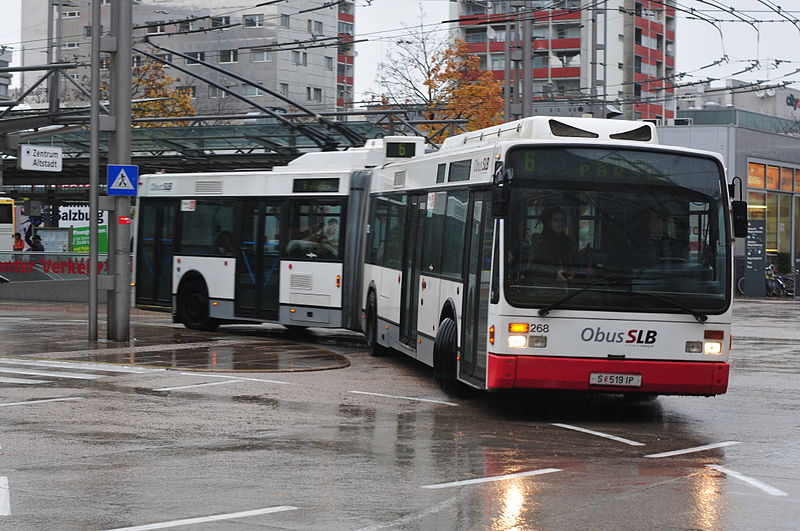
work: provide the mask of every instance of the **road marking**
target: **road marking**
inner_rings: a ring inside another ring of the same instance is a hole
[[[162,352],[167,349],[171,351],[210,347],[218,347],[232,345],[245,345],[259,343],[261,340],[221,339],[221,340],[192,343],[174,344],[170,343],[133,347],[128,347],[106,348],[102,350],[102,354],[132,354],[146,352]],[[53,358],[83,355],[94,355],[98,354],[98,349],[83,349],[85,350],[66,351],[36,352],[35,355],[53,357]]]
[[[167,391],[185,389],[190,388],[210,386],[221,385],[233,383],[237,383],[236,380],[226,380],[226,381],[195,384],[171,387],[159,388],[153,390],[158,391]]]
[[[726,442],[717,443],[695,447],[679,450],[665,452],[647,455],[644,457],[651,458],[657,458],[668,457],[690,453],[698,452],[710,449],[720,448],[740,444],[738,441],[724,441]]]
[[[418,398],[402,396],[384,394],[367,392],[359,391],[350,391],[350,393],[368,395],[382,397],[425,402],[442,404],[452,406],[458,406],[458,404],[449,402],[429,399]]]
[[[645,446],[645,444],[638,442],[604,433],[591,430],[571,425],[559,423],[552,423],[552,425],[563,428],[585,433],[612,440],[626,444],[634,446]]]
[[[50,360],[35,360],[11,358],[0,358],[0,364],[5,364],[31,366],[91,369],[109,372],[132,373],[142,373],[158,371],[165,371],[165,368],[160,368],[146,367],[139,368],[128,366],[112,364],[85,362],[74,362]]]
[[[0,368],[0,373],[17,374],[25,375],[42,376],[62,378],[73,379],[96,379],[103,378],[103,375],[80,373],[53,372],[30,370],[22,370],[16,369]]]
[[[446,488],[481,483],[499,481],[520,477],[540,475],[562,471],[563,469],[551,468],[537,470],[524,472],[499,476],[480,478],[444,483],[420,486],[421,488],[434,489]]]
[[[116,528],[108,531],[141,531],[174,527],[224,520],[254,516],[298,509],[298,507],[292,506],[278,506],[268,508],[245,511],[234,513],[222,514],[200,517],[136,526],[120,528]]]
[[[44,399],[24,401],[18,402],[4,403],[0,403],[0,407],[21,405],[25,405],[41,403],[49,402],[70,401],[81,400],[85,397],[68,397],[66,398],[62,398]]]
[[[289,385],[300,385],[296,383],[254,378],[232,376],[217,374],[200,373],[196,372],[189,373],[178,373],[182,375],[197,376],[202,376],[214,378],[224,378],[240,380],[271,383]]]
[[[33,384],[52,383],[52,380],[42,380],[19,378],[10,378],[0,377],[0,383],[21,384]]]
[[[716,470],[734,478],[738,479],[755,487],[773,496],[788,496],[788,493],[753,478],[744,475],[738,472],[716,465],[706,465],[706,467]]]
[[[0,476],[0,516],[8,516],[11,514],[10,507],[10,490],[7,477]]]

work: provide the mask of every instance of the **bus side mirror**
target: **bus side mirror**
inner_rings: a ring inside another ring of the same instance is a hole
[[[731,201],[731,208],[733,228],[734,237],[747,237],[747,203],[744,201]]]
[[[508,195],[506,186],[497,186],[492,189],[492,216],[497,219],[506,217],[508,208]]]

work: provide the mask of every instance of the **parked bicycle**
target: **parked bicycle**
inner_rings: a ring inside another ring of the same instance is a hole
[[[794,296],[794,276],[786,275],[781,274],[776,265],[772,264],[768,264],[765,268],[765,294],[769,297]],[[737,280],[737,290],[740,295],[745,295],[744,287],[745,277],[743,276]]]

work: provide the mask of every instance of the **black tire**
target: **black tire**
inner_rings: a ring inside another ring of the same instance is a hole
[[[439,386],[446,394],[457,397],[468,397],[474,393],[474,389],[457,380],[457,359],[458,355],[457,338],[457,327],[455,321],[449,317],[442,320],[439,326],[436,336],[433,355],[434,369],[434,377]]]
[[[365,331],[366,342],[370,355],[377,357],[385,355],[387,351],[385,347],[379,344],[377,336],[378,332],[377,315],[377,299],[374,291],[370,290],[367,301]]]
[[[743,275],[738,279],[737,284],[737,290],[740,295],[745,295],[744,288],[745,276]]]
[[[186,327],[190,329],[209,331],[215,330],[220,325],[219,320],[209,317],[209,302],[207,289],[205,283],[200,280],[194,279],[188,281],[181,286],[178,295],[178,306],[177,311],[179,321]]]

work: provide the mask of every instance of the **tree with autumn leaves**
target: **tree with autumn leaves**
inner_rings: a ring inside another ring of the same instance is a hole
[[[178,80],[166,74],[166,68],[164,64],[149,57],[143,57],[139,65],[133,68],[132,75],[132,99],[154,99],[154,101],[147,101],[133,104],[132,115],[136,118],[182,116],[195,115],[195,108],[192,102],[192,94],[190,90],[173,86]],[[149,127],[188,125],[188,122],[150,122],[143,125]]]
[[[387,55],[387,60],[379,64],[376,80],[383,90],[381,97],[385,106],[417,108],[425,120],[446,120],[463,119],[468,120],[463,127],[468,131],[484,128],[501,122],[503,105],[502,92],[502,82],[494,79],[492,73],[481,69],[479,57],[469,53],[467,43],[457,40],[450,46],[437,42],[431,33],[424,31],[421,22],[419,28],[411,29],[403,40],[397,42],[394,50]],[[439,124],[425,124],[418,127],[437,144],[448,136],[461,132],[460,128]]]

